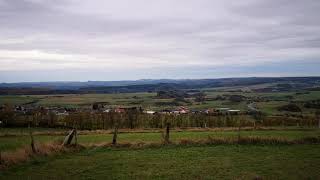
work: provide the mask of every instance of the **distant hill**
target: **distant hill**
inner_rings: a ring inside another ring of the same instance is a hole
[[[160,79],[156,80],[150,79],[145,79],[133,81],[99,81],[77,82],[32,82],[10,83],[0,83],[0,94],[3,95],[28,94],[71,94],[81,93],[79,94],[88,93],[118,93],[141,92],[152,92],[172,90],[184,90],[208,88],[228,87],[239,86],[249,86],[270,83],[276,84],[273,86],[256,90],[259,91],[287,91],[309,89],[316,89],[320,87],[320,77],[251,77],[247,78],[232,78],[210,79],[182,79],[178,80],[168,79]]]

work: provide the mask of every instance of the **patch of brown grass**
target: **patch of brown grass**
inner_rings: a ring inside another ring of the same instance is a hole
[[[19,162],[23,162],[27,160],[32,155],[32,151],[31,148],[27,149],[25,147],[14,152],[3,152],[2,155],[1,162],[1,166],[5,166],[13,164],[17,164]]]
[[[60,145],[63,143],[56,141],[54,142],[42,144],[35,144],[36,150],[35,154],[34,152],[33,152],[30,146],[26,146],[15,151],[11,152],[2,152],[1,155],[0,169],[2,169],[12,165],[28,161],[29,160],[36,156],[45,156],[54,155],[60,153],[71,152],[75,152],[80,150],[84,148],[83,146],[77,145],[64,146]]]
[[[131,149],[152,148],[159,148],[164,146],[173,145],[171,146],[190,145],[223,145],[227,144],[232,145],[238,144],[249,145],[259,145],[257,144],[266,145],[279,145],[302,144],[320,144],[320,137],[310,137],[297,140],[290,140],[282,138],[278,138],[270,137],[271,138],[248,136],[250,137],[243,137],[239,139],[238,138],[226,137],[214,137],[208,136],[208,138],[204,139],[197,140],[187,139],[181,139],[180,141],[176,142],[170,142],[170,144],[164,143],[147,143],[143,142],[133,143],[128,142],[116,143],[118,144],[114,145],[112,143],[108,143],[92,144],[87,148],[107,147],[105,148],[127,148]]]
[[[184,132],[182,131],[191,132],[202,132],[221,131],[237,131],[239,127],[216,127],[211,128],[183,127],[185,128],[172,127],[172,129],[170,129],[170,132]],[[283,127],[270,127],[260,126],[255,129],[253,128],[255,127],[241,127],[241,131],[262,130],[292,130],[307,131],[314,130],[314,128],[307,128],[301,129],[303,128]],[[163,132],[163,129],[157,128],[142,128],[140,129],[119,129],[118,132],[119,134],[124,133],[159,133]],[[77,130],[78,135],[85,135],[104,134],[112,134],[114,130],[108,129],[110,130]],[[59,130],[61,131],[37,131],[33,132],[33,135],[40,135],[59,136],[66,135],[68,134],[68,130],[62,131],[64,130]],[[14,132],[6,133],[4,134],[0,132],[0,137],[8,137],[13,136],[11,137],[20,136],[29,136],[29,134],[27,133]]]
[[[208,138],[207,139],[199,140],[194,140],[182,139],[178,144],[184,145],[195,144],[220,145],[218,144],[257,144],[268,145],[295,144],[319,144],[320,142],[320,137],[308,137],[300,139],[292,140],[287,139],[283,138],[269,137],[260,137],[250,136],[237,138],[229,137],[222,137],[220,138],[208,136]]]

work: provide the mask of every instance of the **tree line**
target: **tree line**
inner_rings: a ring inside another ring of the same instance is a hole
[[[57,115],[51,112],[44,112],[40,110],[35,110],[26,114],[17,113],[11,110],[2,110],[0,113],[0,126],[5,127],[53,127],[73,128],[90,130],[103,129],[113,129],[116,124],[120,128],[136,129],[139,128],[164,128],[168,122],[174,128],[188,128],[193,127],[204,128],[227,127],[238,127],[239,125],[248,127],[267,126],[307,126],[311,127],[320,125],[319,115],[299,116],[294,117],[278,116],[266,116],[262,114],[252,114],[242,113],[233,115],[220,113],[220,114],[191,113],[185,114],[148,114],[135,110],[131,110],[123,113],[109,112],[84,111],[70,112],[69,115]]]

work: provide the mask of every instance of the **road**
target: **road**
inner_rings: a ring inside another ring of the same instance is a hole
[[[255,102],[251,102],[253,103],[249,103],[247,106],[250,112],[251,111],[257,112],[260,110],[256,108],[256,106]]]

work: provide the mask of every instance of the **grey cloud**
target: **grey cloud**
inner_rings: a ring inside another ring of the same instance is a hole
[[[320,55],[320,25],[318,21],[320,5],[320,1],[314,0],[270,0],[266,1],[260,0],[236,1],[204,0],[198,1],[194,0],[174,1],[170,0],[156,1],[144,0],[128,1],[124,0],[118,1],[102,1],[98,0],[90,1],[60,0],[51,1],[47,0],[0,0],[0,63],[1,61],[1,50],[14,51],[30,51],[35,50],[47,53],[67,55],[64,63],[60,62],[56,65],[75,63],[75,59],[70,59],[71,55],[80,56],[92,57],[92,61],[106,59],[124,63],[131,67],[136,64],[142,59],[152,67],[167,61],[168,67],[172,64],[183,66],[195,64],[204,66],[208,64],[223,66],[227,61],[233,64],[255,65],[266,61],[297,60],[318,59]],[[25,61],[55,64],[51,59],[25,59],[18,57]],[[6,61],[6,68],[15,70],[15,65]]]

